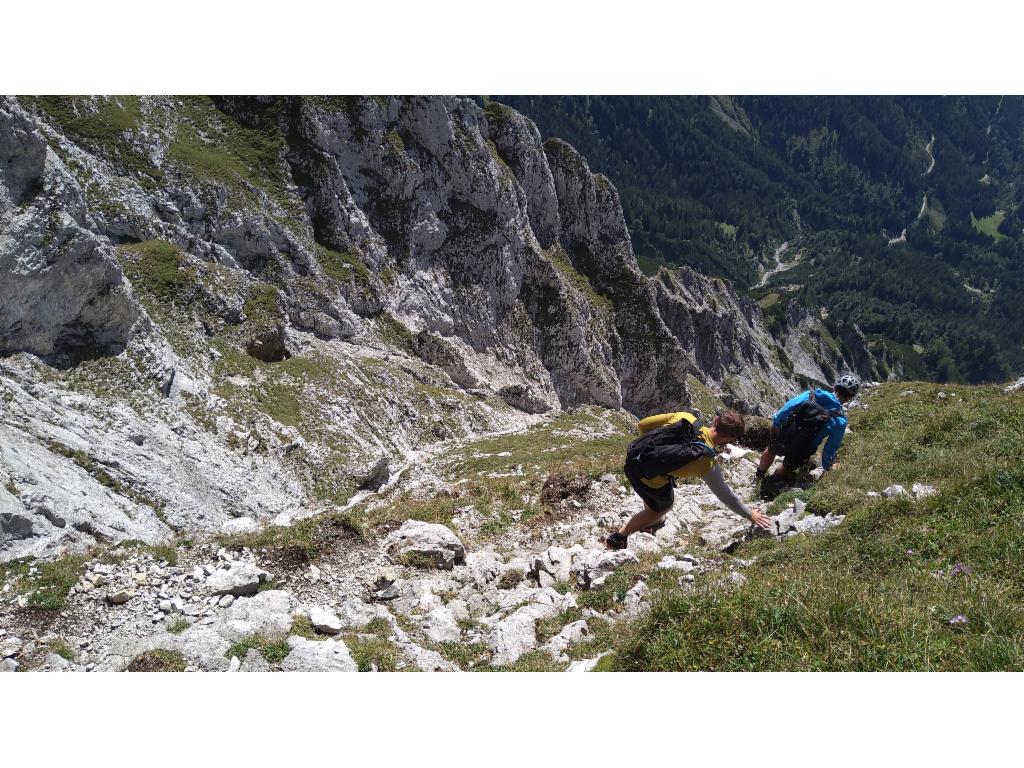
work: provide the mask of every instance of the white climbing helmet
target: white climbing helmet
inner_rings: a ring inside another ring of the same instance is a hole
[[[840,389],[848,393],[852,396],[856,396],[859,390],[861,383],[859,377],[853,374],[844,374],[834,383],[834,389]]]

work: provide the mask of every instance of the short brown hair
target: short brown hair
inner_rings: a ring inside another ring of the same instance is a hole
[[[728,435],[735,439],[743,435],[745,431],[745,422],[743,416],[738,412],[734,410],[727,410],[717,416],[714,423],[718,432],[724,435]]]

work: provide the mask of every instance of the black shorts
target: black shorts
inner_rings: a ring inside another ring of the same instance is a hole
[[[773,427],[770,434],[769,449],[775,456],[784,456],[783,467],[789,471],[794,471],[809,461],[815,450],[815,446],[810,443],[803,445],[783,445],[780,439],[780,432],[777,427]]]
[[[628,460],[624,467],[624,473],[633,489],[650,508],[659,513],[667,512],[672,506],[674,502],[674,492],[672,479],[660,488],[653,488],[645,484]]]

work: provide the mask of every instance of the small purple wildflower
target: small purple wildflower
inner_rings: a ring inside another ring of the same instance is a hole
[[[907,549],[906,552],[907,556],[913,556],[914,552],[912,549]]]
[[[948,623],[953,626],[958,625],[964,625],[968,624],[968,618],[964,615],[960,614],[951,618]]]
[[[959,575],[971,575],[972,571],[971,568],[958,561],[951,570],[950,575],[952,577]]]

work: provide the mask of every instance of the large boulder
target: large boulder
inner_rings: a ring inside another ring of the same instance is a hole
[[[291,650],[282,662],[280,667],[285,671],[320,672],[357,672],[358,668],[347,647],[341,640],[312,641],[298,636],[292,636],[287,639]]]
[[[519,608],[506,617],[493,622],[488,642],[494,653],[490,663],[494,666],[512,664],[524,654],[536,648],[538,641],[536,635],[536,621],[552,617],[563,611],[577,606],[573,595],[562,595],[549,588],[537,592],[530,603]]]
[[[245,600],[235,600],[224,613],[219,621],[211,626],[221,636],[233,642],[253,634],[282,635],[290,629],[296,608],[296,601],[291,594],[283,590],[267,590]]]
[[[316,606],[310,609],[309,616],[310,622],[317,631],[332,635],[337,634],[344,628],[344,623],[334,612],[327,608],[322,606]]]
[[[258,591],[260,586],[270,579],[270,574],[254,565],[249,563],[232,563],[228,567],[217,570],[207,578],[206,583],[215,595],[224,595],[229,594],[237,596],[253,595]]]
[[[399,529],[389,534],[384,543],[384,549],[394,562],[424,567],[431,567],[450,571],[455,565],[464,563],[466,554],[464,546],[451,530],[442,525],[412,520],[408,520]]]

